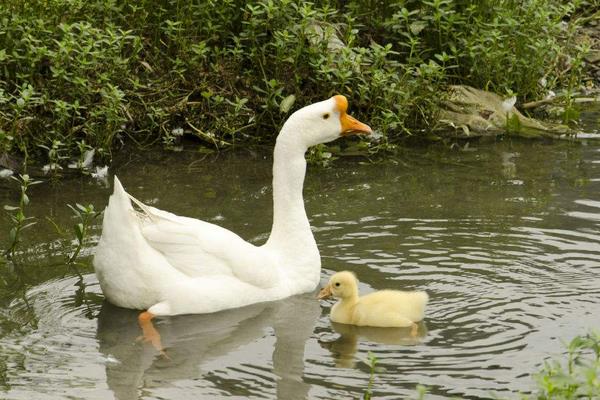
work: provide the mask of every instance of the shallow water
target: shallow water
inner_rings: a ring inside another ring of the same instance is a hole
[[[573,143],[505,142],[471,144],[467,149],[411,149],[397,159],[373,164],[360,159],[340,160],[328,169],[309,167],[305,187],[305,203],[323,259],[322,284],[335,271],[347,269],[357,272],[363,293],[384,288],[427,290],[431,299],[426,318],[415,339],[404,330],[360,329],[331,324],[327,314],[332,303],[315,301],[313,293],[286,300],[212,314],[162,318],[157,321],[169,359],[160,356],[151,346],[137,340],[140,334],[135,311],[120,309],[105,303],[89,261],[101,227],[96,223],[77,269],[64,265],[64,255],[74,248],[69,228],[75,221],[65,203],[93,203],[99,210],[105,206],[110,190],[89,178],[67,179],[32,187],[29,211],[40,222],[26,236],[16,263],[0,264],[0,398],[9,399],[108,399],[261,398],[300,399],[359,398],[365,391],[369,378],[368,351],[379,359],[374,388],[376,398],[395,399],[414,396],[416,384],[427,385],[432,399],[459,396],[465,398],[514,397],[535,387],[530,374],[538,370],[546,357],[562,353],[562,342],[600,326],[600,142]],[[113,170],[133,195],[160,208],[218,223],[259,244],[269,233],[271,216],[270,158],[246,152],[207,158],[193,152],[137,155],[119,161]],[[16,203],[18,193],[0,180],[0,204]],[[63,239],[46,217],[68,232]]]

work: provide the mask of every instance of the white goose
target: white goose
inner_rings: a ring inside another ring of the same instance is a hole
[[[302,191],[306,168],[305,153],[310,146],[331,141],[341,136],[356,133],[371,134],[371,128],[346,114],[347,102],[345,96],[337,95],[327,100],[307,106],[293,113],[286,122],[277,138],[274,152],[273,179],[274,218],[271,233],[265,245],[257,246],[245,241],[233,232],[205,221],[179,216],[142,204],[126,193],[116,176],[114,182],[114,191],[105,210],[102,235],[94,255],[94,265],[103,293],[110,302],[121,307],[146,310],[139,318],[147,322],[156,316],[198,313],[209,313],[259,302],[276,300],[315,289],[320,279],[320,257],[304,207]],[[142,213],[134,211],[131,200],[140,206]]]

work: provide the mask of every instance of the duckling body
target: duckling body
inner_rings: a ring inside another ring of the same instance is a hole
[[[324,298],[332,296],[340,300],[332,307],[330,318],[332,322],[361,326],[384,327],[411,327],[423,319],[428,297],[427,293],[422,291],[415,291],[411,292],[392,290],[383,290],[360,297],[358,291],[358,280],[350,271],[343,271],[333,275],[328,284],[319,294],[319,298]]]

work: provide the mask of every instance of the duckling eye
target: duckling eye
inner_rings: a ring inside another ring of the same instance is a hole
[[[341,286],[340,285],[340,282],[336,282],[335,285],[337,287]]]
[[[326,120],[327,119],[331,116],[330,115],[329,113],[324,113],[326,114],[323,114],[322,118]]]

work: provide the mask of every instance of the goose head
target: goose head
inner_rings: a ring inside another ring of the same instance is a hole
[[[373,132],[370,127],[354,118],[347,113],[348,102],[345,96],[341,95],[335,95],[329,99],[309,105],[293,113],[288,119],[284,125],[282,132],[290,133],[284,136],[292,136],[307,148],[315,145],[332,141],[340,137],[355,134],[369,134]]]
[[[338,298],[339,299],[350,298],[358,295],[358,282],[355,274],[349,271],[343,271],[335,274],[331,277],[328,283],[319,293],[317,297],[319,299],[324,299],[330,297]]]

